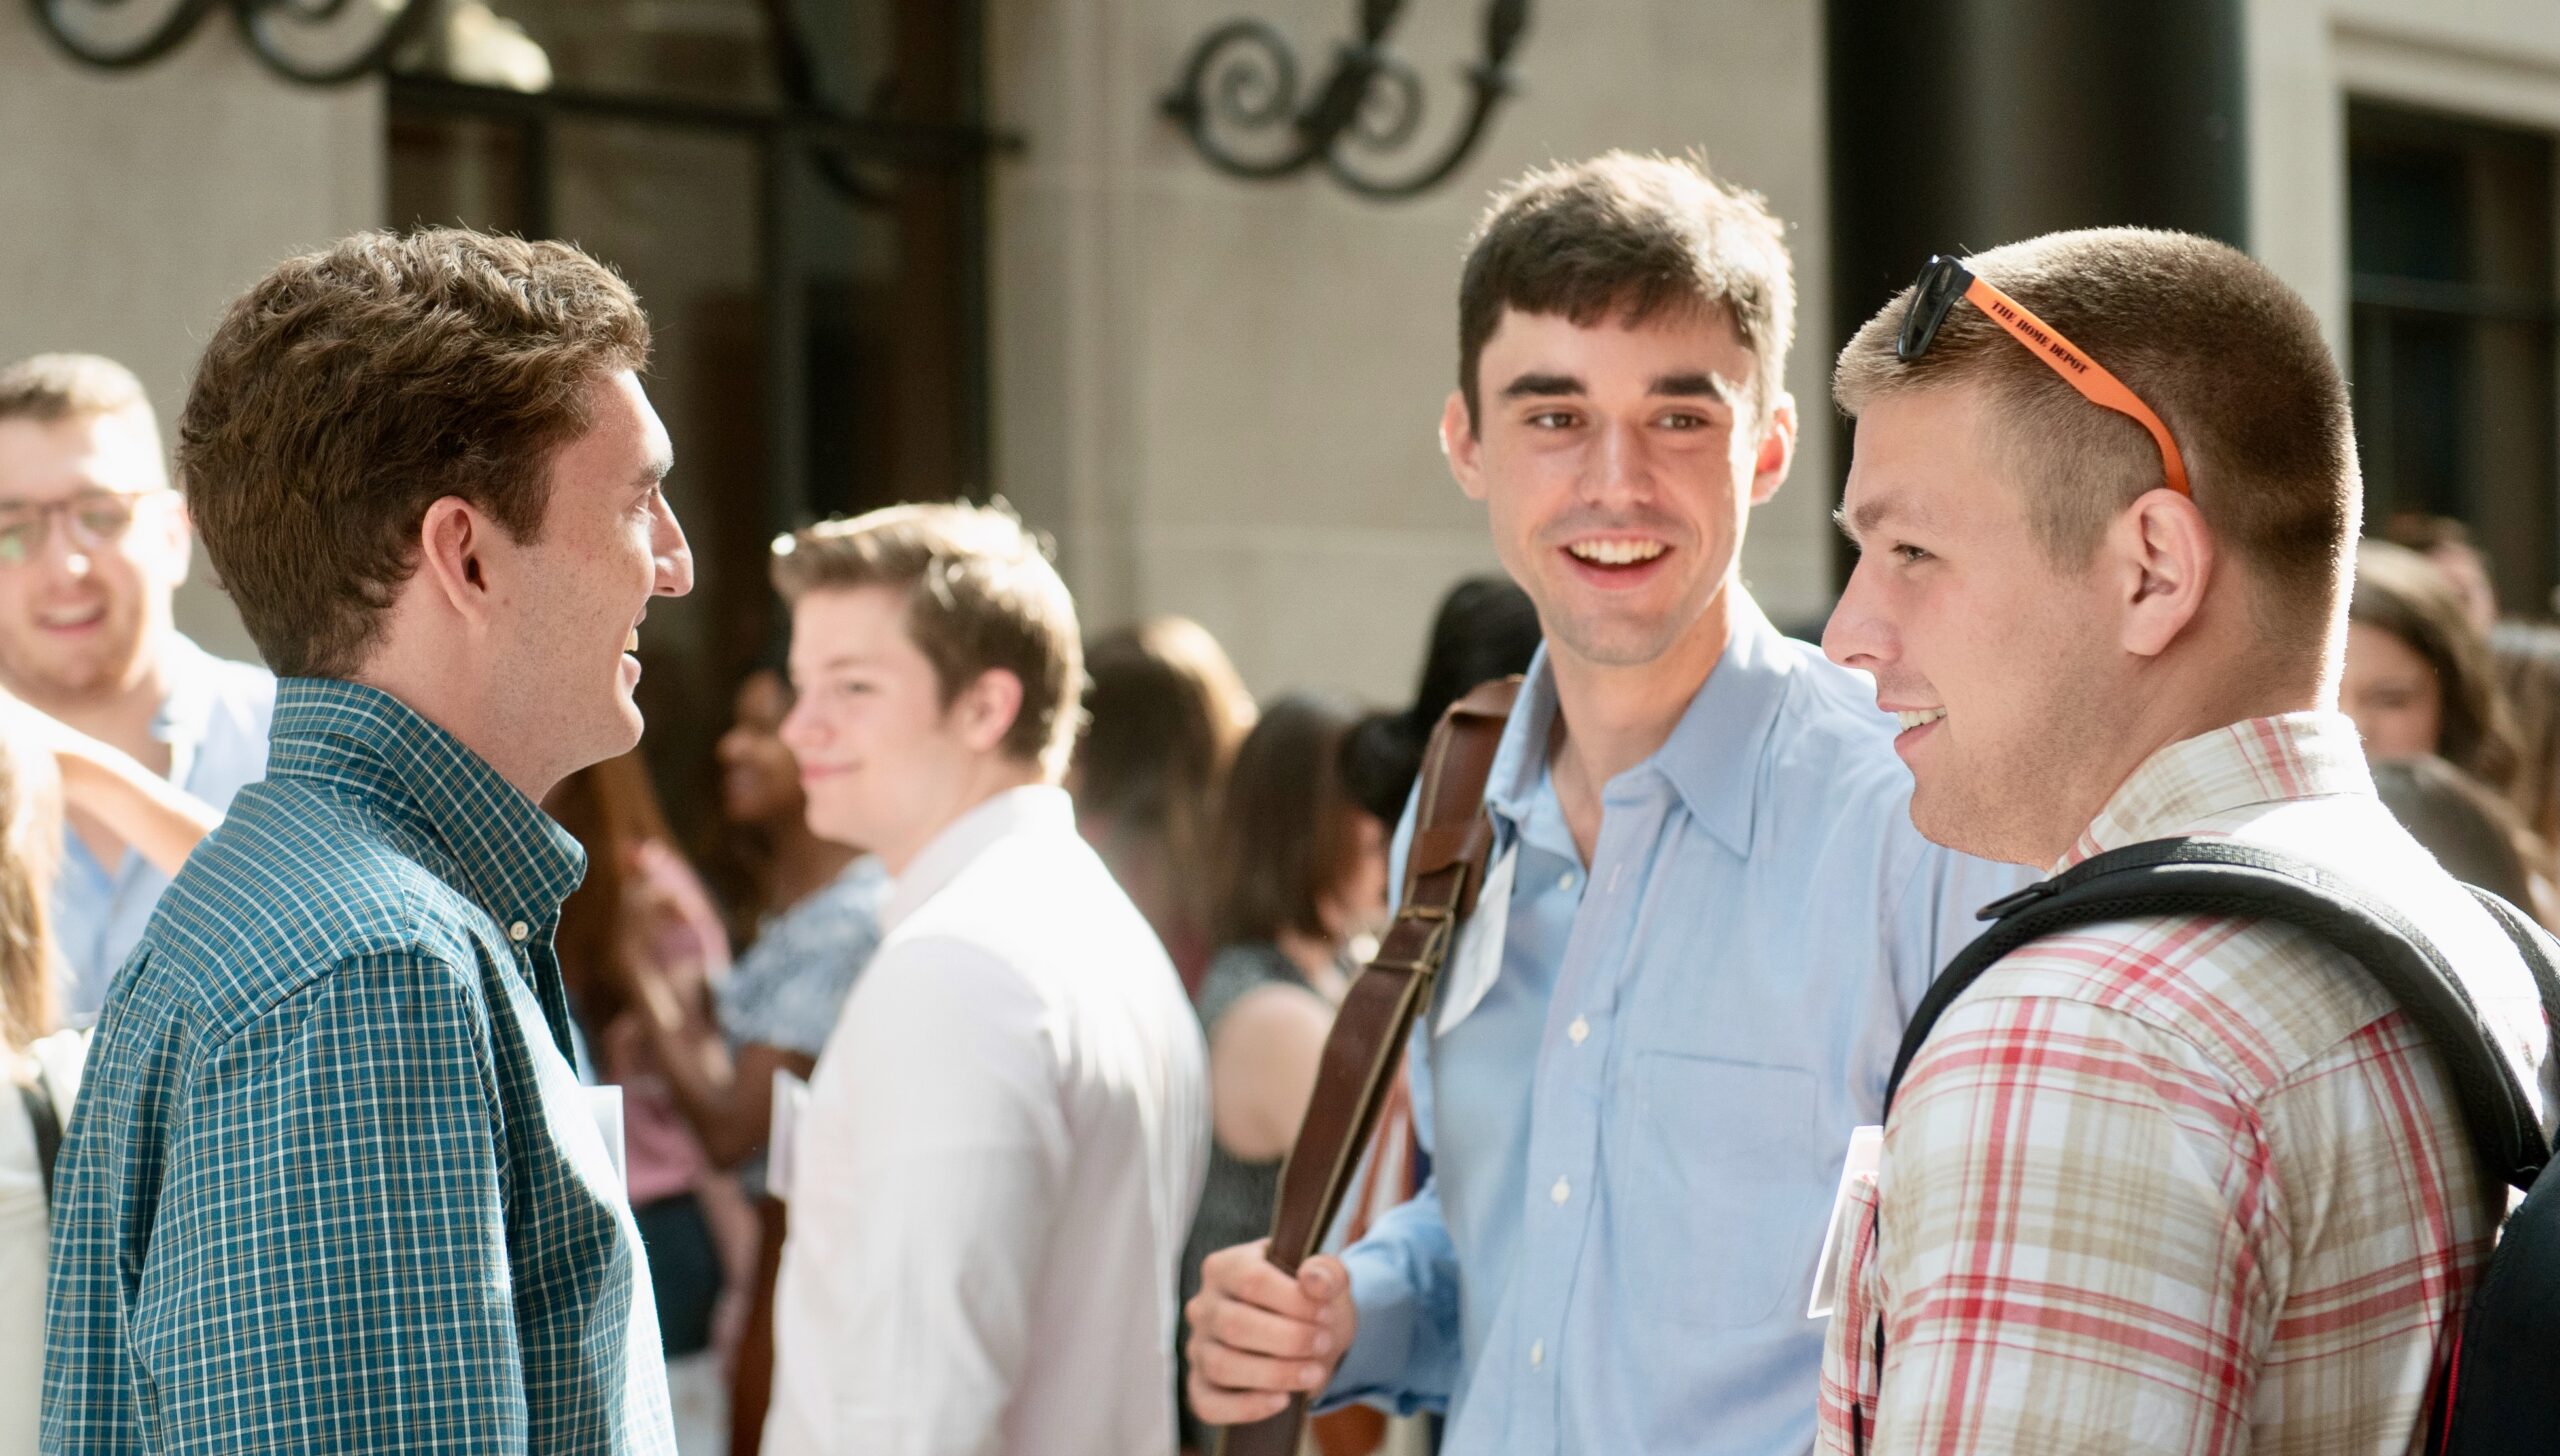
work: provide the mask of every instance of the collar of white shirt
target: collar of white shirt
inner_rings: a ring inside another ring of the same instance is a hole
[[[880,917],[883,935],[897,927],[960,874],[976,858],[1002,840],[1027,832],[1055,831],[1074,832],[1073,802],[1063,789],[1043,784],[1002,791],[954,819],[920,850],[893,883]]]

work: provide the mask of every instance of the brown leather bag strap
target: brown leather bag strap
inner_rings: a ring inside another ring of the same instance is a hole
[[[1493,845],[1493,829],[1483,807],[1484,788],[1520,682],[1515,678],[1481,685],[1451,706],[1436,729],[1424,757],[1399,909],[1374,958],[1350,985],[1327,1038],[1308,1110],[1282,1171],[1267,1256],[1272,1265],[1291,1274],[1321,1246],[1392,1086],[1408,1036],[1481,886]],[[1306,1409],[1303,1397],[1278,1416],[1225,1432],[1222,1456],[1294,1456]]]

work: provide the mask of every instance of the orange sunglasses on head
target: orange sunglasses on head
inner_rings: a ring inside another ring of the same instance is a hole
[[[2150,433],[2162,454],[2168,487],[2192,498],[2182,456],[2164,423],[2121,381],[2000,289],[1974,275],[1956,258],[1933,254],[1921,272],[1897,342],[1897,357],[1908,363],[1926,353],[1958,296],[1967,298],[1989,318],[2041,358],[2078,392],[2095,404],[2132,418]]]

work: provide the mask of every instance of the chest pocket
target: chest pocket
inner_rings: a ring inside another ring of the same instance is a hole
[[[1622,1185],[1645,1190],[1613,1211],[1631,1285],[1622,1292],[1630,1307],[1673,1325],[1729,1329],[1765,1321],[1791,1293],[1800,1301],[1822,1233],[1820,1206],[1797,1217],[1807,1167],[1818,1161],[1811,1148],[1817,1081],[1800,1069],[1662,1052],[1634,1054],[1608,1148]],[[1813,1202],[1827,1203],[1827,1188]]]

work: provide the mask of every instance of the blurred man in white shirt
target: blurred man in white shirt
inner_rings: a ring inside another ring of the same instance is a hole
[[[813,831],[874,850],[894,877],[883,942],[823,1049],[794,1149],[789,1227],[776,1303],[776,1375],[766,1448],[778,1456],[982,1456],[987,1453],[1093,1456],[1172,1449],[1173,1276],[1206,1168],[1207,1095],[1201,1034],[1171,966],[1146,923],[1077,834],[1060,778],[1074,734],[1084,674],[1073,602],[1037,543],[1009,513],[962,505],[922,505],[812,527],[776,544],[775,583],[794,610],[790,671],[799,698],[782,730],[802,766]]]

